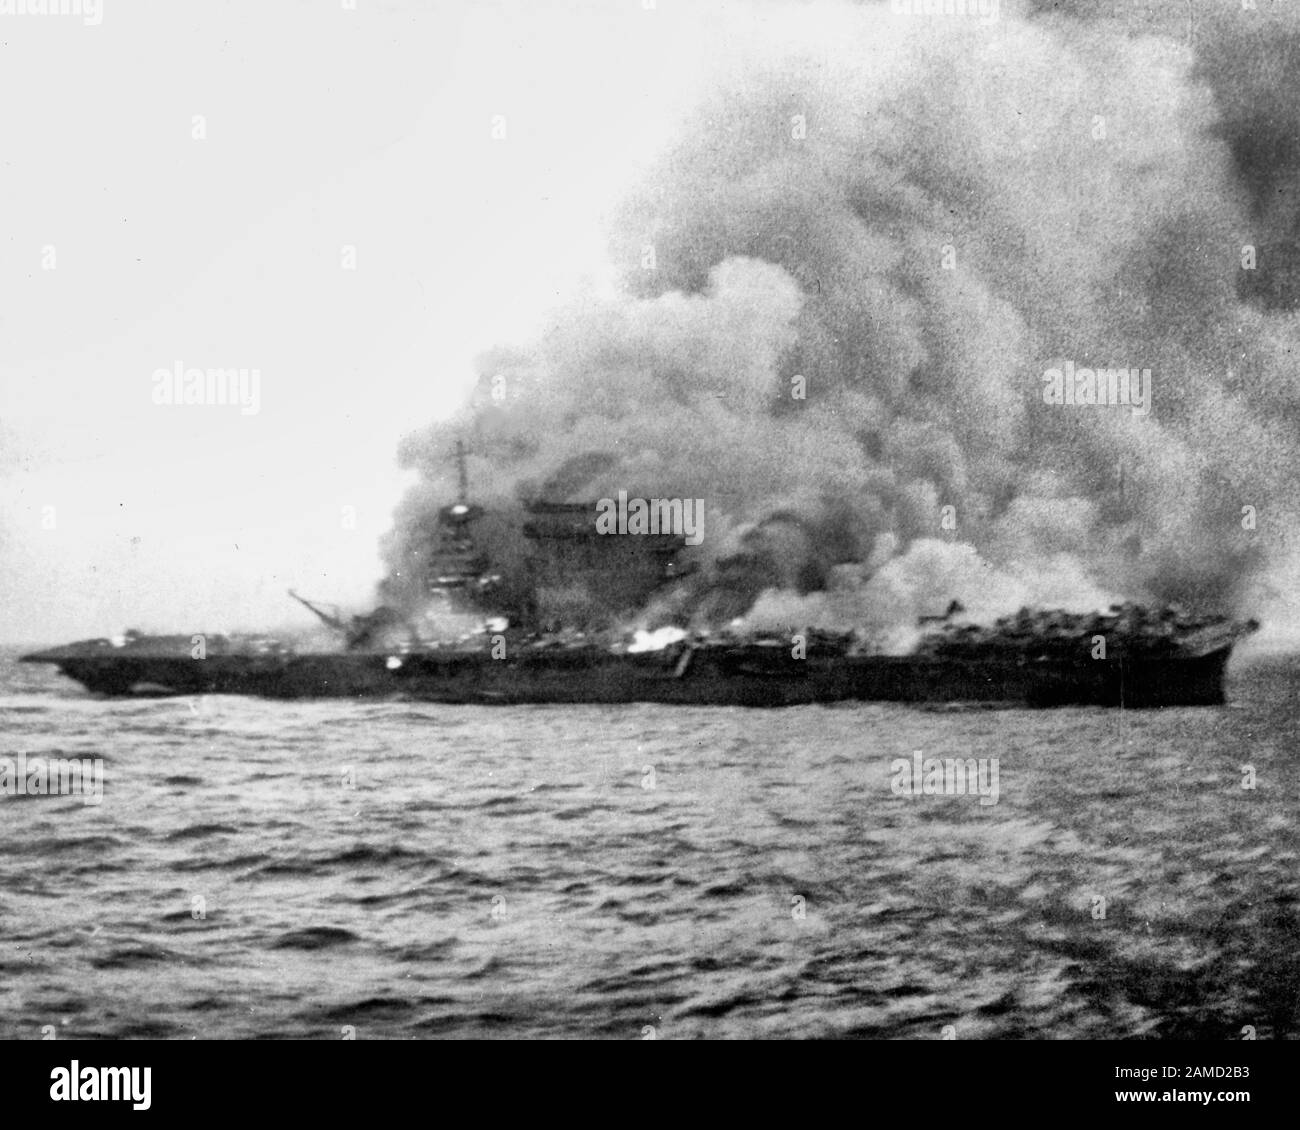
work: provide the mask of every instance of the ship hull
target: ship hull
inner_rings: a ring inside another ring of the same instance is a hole
[[[975,702],[1037,706],[1092,705],[1139,707],[1218,704],[1224,702],[1224,677],[1230,646],[1200,655],[1076,661],[1053,659],[957,659],[914,656],[790,658],[788,652],[725,651],[675,656],[613,654],[592,649],[557,650],[496,660],[485,653],[425,652],[394,657],[378,653],[210,656],[203,659],[115,655],[26,657],[32,661],[53,663],[92,692],[109,696],[228,694],[284,699],[339,698],[394,698],[452,704],[636,703],[771,707],[858,700],[924,703]]]

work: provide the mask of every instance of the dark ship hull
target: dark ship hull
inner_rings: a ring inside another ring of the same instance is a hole
[[[1036,706],[1083,705],[1143,707],[1222,704],[1230,644],[1195,654],[1117,656],[1101,661],[1055,657],[815,656],[794,660],[787,648],[722,646],[650,653],[619,653],[593,647],[541,648],[496,660],[485,650],[432,649],[400,655],[380,652],[245,654],[211,655],[202,659],[174,656],[78,653],[76,647],[24,656],[25,661],[51,663],[95,693],[113,696],[232,694],[284,699],[337,698],[395,698],[451,704],[616,704],[623,703],[771,707],[859,700],[922,703],[1003,703]]]

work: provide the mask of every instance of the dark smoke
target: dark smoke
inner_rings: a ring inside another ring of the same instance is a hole
[[[492,538],[514,586],[527,587],[517,535],[520,498],[703,497],[709,515],[690,592],[653,604],[644,619],[725,619],[751,608],[754,622],[900,627],[956,598],[987,616],[1027,603],[1091,609],[1119,597],[1180,601],[1202,611],[1254,612],[1292,574],[1290,485],[1300,410],[1296,328],[1300,94],[1278,76],[1295,72],[1300,16],[1212,2],[1136,5],[1116,20],[1114,2],[1035,0],[1021,16],[1004,2],[1000,21],[892,16],[887,6],[770,5],[772,35],[745,52],[620,214],[612,253],[625,269],[622,296],[583,296],[532,350],[484,357],[479,390],[461,417],[409,439],[402,454],[427,480],[404,504],[388,546],[389,591],[411,594],[432,520],[454,490],[448,456],[457,435],[469,439],[478,500],[502,513]],[[1151,369],[1152,411],[1043,404],[1043,372],[1068,360],[1085,367]],[[1245,245],[1257,248],[1257,270],[1242,270]],[[1254,507],[1256,529],[1242,528],[1245,506]]]

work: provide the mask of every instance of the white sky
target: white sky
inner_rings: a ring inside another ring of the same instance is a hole
[[[308,619],[284,598],[285,587],[364,606],[381,571],[376,548],[407,478],[394,464],[400,434],[453,411],[472,381],[472,357],[494,344],[528,338],[579,285],[608,285],[606,216],[646,162],[665,145],[708,67],[710,44],[683,0],[501,3],[458,4],[447,0],[319,0],[105,0],[99,27],[74,16],[0,15],[0,534],[0,641],[44,642],[115,633],[126,627],[182,631],[274,626]],[[260,369],[261,412],[243,416],[236,407],[154,405],[152,373],[179,360],[187,367]],[[357,270],[342,270],[341,247],[356,245]],[[506,115],[507,139],[491,139],[492,115]],[[206,117],[207,140],[192,138],[193,115]],[[355,507],[356,529],[344,528],[343,506]],[[56,268],[41,268],[45,247],[55,248]]]

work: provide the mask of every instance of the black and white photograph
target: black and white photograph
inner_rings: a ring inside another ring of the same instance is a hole
[[[1234,0],[0,0],[0,809],[0,1040],[42,1042],[54,1069],[22,1082],[40,1100],[151,1108],[148,1046],[209,1042],[645,1041],[1105,1042],[1105,1106],[1249,1105],[1251,1046],[1300,1036],[1300,1]]]

